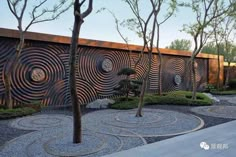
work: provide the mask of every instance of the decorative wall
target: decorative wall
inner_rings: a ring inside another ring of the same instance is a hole
[[[236,67],[234,66],[232,66],[228,67],[230,66],[225,66],[224,69],[224,80],[226,80],[227,72],[230,67],[230,69],[229,72],[230,70],[229,75],[229,80],[234,79],[236,79]],[[225,84],[225,81],[224,82]]]
[[[46,106],[65,106],[70,105],[70,97],[68,87],[69,63],[69,44],[65,44],[49,42],[27,40],[26,45],[22,53],[17,67],[12,75],[12,93],[14,100],[14,104],[29,103],[33,101],[39,101]],[[118,71],[125,67],[133,67],[138,58],[139,54],[135,51],[131,53],[130,58],[128,52],[124,50],[94,47],[82,46],[77,53],[77,74],[76,72],[77,82],[76,86],[79,98],[81,104],[85,104],[98,98],[112,97],[115,94],[113,88],[117,85],[122,76],[117,76]],[[188,64],[189,57],[185,56],[167,55],[163,55],[163,71],[162,75],[163,85],[163,91],[186,90],[190,88],[190,80],[188,68]],[[15,46],[18,40],[13,38],[0,37],[0,104],[4,104],[4,92],[3,75],[6,70],[9,59],[14,53]],[[197,77],[198,89],[199,89],[208,82],[208,60],[202,58],[196,60]],[[152,63],[151,72],[149,76],[148,92],[157,92],[158,88],[158,82],[159,78],[158,71],[159,71],[158,66],[159,62],[158,55],[154,53]],[[144,55],[137,67],[137,78],[141,80],[143,78],[148,66],[148,61],[147,54]]]

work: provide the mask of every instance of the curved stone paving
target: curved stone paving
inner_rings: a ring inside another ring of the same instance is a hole
[[[90,113],[82,117],[83,127],[83,140],[82,144],[72,144],[72,117],[58,114],[29,116],[14,120],[10,125],[19,129],[32,130],[37,130],[35,131],[12,140],[5,145],[0,153],[0,156],[22,157],[43,156],[41,157],[70,156],[80,156],[91,157],[100,156],[111,153],[147,144],[143,137],[145,137],[175,135],[185,133],[199,129],[203,126],[203,121],[199,118],[192,115],[171,111],[161,110],[143,109],[144,116],[140,118],[135,117],[135,110],[126,111],[108,110],[103,110]]]
[[[188,114],[179,113],[179,112],[163,110],[143,109],[144,115],[139,118],[135,117],[136,110],[126,111],[122,111],[118,112],[113,110],[105,110],[99,111],[92,113],[86,114],[83,118],[85,122],[84,127],[89,130],[92,130],[99,133],[104,133],[113,135],[124,136],[133,136],[133,134],[139,135],[143,137],[164,136],[176,135],[185,133],[197,130],[201,128],[204,124],[203,120],[198,117]]]
[[[134,134],[130,137],[122,137],[113,135],[96,133],[92,131],[86,130],[83,129],[83,140],[82,144],[72,144],[72,117],[63,115],[52,115],[44,115],[30,116],[16,119],[9,125],[18,129],[31,130],[38,130],[31,133],[24,135],[12,140],[6,144],[0,153],[0,156],[23,157],[41,156],[46,157],[63,156],[85,156],[87,157],[100,156],[118,151],[124,150],[139,146],[146,144],[146,141],[140,136]]]
[[[217,96],[218,99],[227,101],[233,105],[236,105],[236,96]]]
[[[236,106],[220,106],[216,105],[218,106],[212,106],[196,107],[192,108],[191,111],[197,113],[197,114],[201,114],[203,115],[216,117],[227,118],[236,119]]]
[[[62,127],[66,126],[71,125],[72,121],[72,117],[70,116],[66,116],[61,114],[56,114],[48,115],[44,114],[42,115],[32,116],[22,117],[24,118],[19,118],[13,121],[10,125],[12,127],[24,130],[40,130],[48,128],[58,127]]]

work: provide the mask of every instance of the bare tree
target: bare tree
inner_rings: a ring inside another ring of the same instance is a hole
[[[167,9],[168,11],[165,17],[163,17],[165,18],[160,20],[158,17],[158,16],[156,16],[156,18],[155,22],[157,30],[156,39],[156,47],[159,57],[159,86],[158,93],[161,97],[162,93],[162,55],[159,47],[160,37],[160,26],[166,22],[169,18],[173,16],[175,11],[176,11],[177,3],[177,1],[175,0],[169,0],[168,9]],[[163,7],[164,2],[163,0],[159,0],[154,4],[156,4],[158,9],[157,10],[157,14],[158,15],[161,10],[162,5]],[[166,0],[165,2],[167,2]]]
[[[30,19],[29,23],[24,26],[26,27],[23,27],[23,23],[24,15],[27,9],[28,5],[28,0],[7,0],[7,3],[11,13],[13,14],[17,21],[18,25],[17,27],[19,31],[19,38],[20,40],[16,47],[16,49],[15,54],[8,59],[8,66],[7,70],[4,74],[5,95],[6,105],[8,108],[12,108],[13,106],[11,91],[11,76],[14,71],[16,67],[25,43],[25,34],[32,25],[39,23],[56,20],[59,16],[70,8],[71,4],[67,4],[67,0],[62,0],[56,4],[50,9],[48,9],[45,5],[48,0],[45,0],[41,1],[33,6],[33,9],[29,12],[30,18]]]
[[[196,81],[196,74],[195,59],[196,57],[200,52],[204,45],[207,41],[213,34],[213,32],[209,31],[209,27],[216,18],[220,17],[228,12],[233,5],[233,2],[230,0],[228,2],[224,3],[226,1],[220,0],[200,0],[202,1],[196,0],[192,0],[192,2],[185,5],[189,7],[190,7],[195,14],[196,16],[196,23],[188,25],[185,25],[183,30],[185,31],[193,37],[194,43],[194,49],[191,56],[189,64],[190,64],[190,68],[192,80],[192,92],[193,90],[192,99],[195,100],[196,98],[196,86],[197,88]]]
[[[125,0],[132,12],[135,18],[131,19],[128,19],[128,24],[133,24],[130,26],[136,26],[134,27],[138,28],[137,34],[139,34],[143,39],[143,49],[148,51],[148,68],[146,73],[145,74],[142,85],[140,97],[138,108],[136,115],[136,117],[142,117],[142,108],[144,100],[144,95],[146,90],[148,77],[151,69],[152,54],[154,38],[155,34],[155,28],[156,26],[154,21],[156,14],[154,14],[154,4],[153,0],[148,1],[150,2],[152,7],[150,10],[146,19],[143,18],[140,13],[140,1],[138,0]],[[148,28],[150,24],[151,26],[152,24],[150,33],[148,33]],[[151,20],[153,20],[153,23],[151,23]]]
[[[217,67],[217,90],[221,89],[220,88],[220,70],[221,72],[220,63],[220,54],[225,56],[225,57],[227,61],[228,57],[227,54],[231,52],[231,45],[226,44],[229,43],[227,42],[233,42],[234,38],[236,34],[232,35],[233,34],[236,27],[235,19],[235,15],[233,7],[232,9],[228,9],[230,10],[225,14],[220,17],[215,18],[212,25],[213,31],[214,36],[213,39],[215,43],[216,53],[218,57],[217,58],[218,62]],[[226,48],[222,49],[222,46]],[[230,38],[232,38],[231,41],[230,40]],[[223,50],[225,49],[226,51]],[[224,42],[225,44],[223,44]]]
[[[92,12],[93,6],[93,0],[89,0],[88,6],[86,10],[82,13],[82,7],[86,0],[75,0],[74,5],[74,22],[72,34],[70,49],[70,59],[69,64],[70,68],[69,75],[69,85],[70,89],[71,99],[73,110],[73,142],[76,143],[81,143],[82,141],[82,133],[81,114],[81,110],[80,105],[78,99],[76,87],[76,53],[78,48],[79,40],[78,41],[79,37],[80,30],[85,18]]]
[[[159,50],[159,26],[167,20],[172,14],[168,14],[164,20],[162,22],[158,21],[158,15],[160,14],[161,8],[161,7],[164,2],[163,0],[149,0],[149,2],[147,5],[151,6],[149,11],[146,18],[143,18],[146,16],[141,15],[140,6],[140,0],[125,0],[132,12],[135,18],[127,20],[130,27],[131,26],[132,31],[134,28],[139,29],[135,31],[143,40],[143,50],[146,50],[148,53],[148,68],[144,75],[141,91],[140,98],[136,115],[136,117],[142,117],[142,108],[144,101],[144,96],[146,91],[148,80],[149,75],[150,73],[152,61],[152,54],[154,46],[154,42],[156,36],[157,38],[157,43],[159,58],[161,58],[161,54]],[[175,2],[174,0],[170,2]],[[170,3],[171,5],[174,3]],[[157,35],[156,33],[157,30]]]
[[[223,29],[224,27],[223,45],[224,43],[224,54],[225,60],[228,64],[228,68],[226,74],[225,82],[224,87],[226,88],[228,85],[229,78],[229,74],[231,69],[230,66],[231,62],[232,62],[236,61],[236,48],[235,43],[236,31],[236,22],[235,15],[231,16],[228,16],[223,19],[225,20],[223,24],[224,24]]]
[[[143,48],[140,50],[139,56],[137,60],[134,58],[133,58],[131,54],[132,54],[132,50],[130,48],[129,40],[127,36],[126,38],[121,29],[123,26],[123,28],[127,28],[139,35],[140,35],[140,30],[138,30],[138,33],[134,28],[136,25],[136,23],[134,23],[130,22],[130,19],[126,21],[126,20],[121,21],[116,17],[115,13],[110,10],[107,8],[102,8],[98,10],[97,13],[99,13],[105,10],[106,10],[111,14],[115,21],[115,24],[116,30],[126,45],[126,49],[128,50],[129,54],[129,60],[130,62],[134,62],[134,69],[135,71],[137,67],[142,58],[144,51],[145,47],[141,47]],[[136,76],[136,74],[134,74],[134,78],[137,79]]]

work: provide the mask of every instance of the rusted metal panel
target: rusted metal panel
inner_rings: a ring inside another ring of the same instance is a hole
[[[69,82],[69,44],[56,43],[52,42],[26,40],[26,45],[22,53],[17,67],[12,75],[12,93],[14,100],[14,104],[25,103],[29,103],[33,101],[39,101],[46,106],[65,106],[70,105]],[[133,67],[138,58],[139,55],[137,51],[133,51],[129,57],[128,51],[118,49],[84,46],[80,46],[77,53],[77,68],[76,77],[77,81],[76,86],[80,103],[85,104],[98,98],[112,97],[115,94],[113,89],[124,76],[117,76],[118,71],[125,67]],[[183,56],[169,55],[163,54],[163,91],[184,90],[190,88],[189,82],[190,78],[188,74],[188,67],[187,63],[190,57]],[[3,75],[6,70],[7,61],[14,53],[14,48],[18,39],[12,38],[0,37],[0,103],[4,104],[4,92]],[[154,53],[152,63],[151,72],[149,76],[148,92],[157,92],[158,88],[158,83],[159,77],[158,73],[159,69],[158,65],[159,63],[158,55]],[[208,68],[207,59],[201,58],[196,60],[197,64],[197,74],[198,88],[207,83]],[[137,77],[140,81],[144,76],[147,70],[148,64],[148,58],[146,52],[137,67]]]

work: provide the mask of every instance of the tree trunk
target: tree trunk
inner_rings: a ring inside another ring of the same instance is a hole
[[[70,60],[69,64],[70,66],[69,79],[69,83],[71,98],[73,113],[73,143],[81,143],[82,141],[82,132],[81,125],[82,127],[81,120],[81,111],[80,106],[77,95],[76,84],[76,54],[78,46],[78,39],[81,26],[83,22],[81,18],[77,15],[75,15],[74,19],[74,23],[71,41],[70,52]]]
[[[220,86],[220,69],[221,71],[220,66],[220,62],[219,49],[218,52],[218,64],[216,65],[218,65],[217,69],[218,67],[217,74],[217,89],[219,92]]]
[[[162,94],[162,56],[160,52],[161,51],[158,52],[159,56],[159,62],[160,60],[159,67],[159,86],[158,93],[160,97]]]
[[[11,93],[11,83],[10,79],[11,77],[11,73],[7,74],[4,74],[4,78],[5,90],[5,104],[8,109],[12,109],[13,107],[13,105]]]
[[[196,100],[196,75],[194,58],[192,58],[191,61],[191,68],[192,82],[192,99],[195,100]]]
[[[142,113],[142,109],[144,101],[144,97],[146,89],[147,83],[147,78],[149,77],[145,77],[143,81],[141,90],[139,104],[138,105],[138,109],[136,113],[136,117],[142,117],[143,116]]]
[[[11,60],[10,58],[7,67],[9,67],[4,75],[5,94],[5,104],[8,109],[12,109],[13,107],[13,102],[11,92],[11,76],[18,64],[18,61],[20,57],[20,55],[24,46],[24,32],[23,32],[20,30],[19,29],[20,35],[20,41],[16,48],[16,54],[12,56],[14,57]]]
[[[229,80],[230,68],[230,62],[228,62],[228,66],[226,74],[225,83],[224,88],[226,89],[228,85]]]
[[[148,78],[151,68],[152,58],[152,51],[151,49],[148,53],[148,62],[149,60],[148,68],[147,72],[144,78],[141,90],[140,98],[138,106],[138,109],[136,113],[136,117],[140,117],[144,116],[142,114],[142,109],[144,102],[144,97],[146,90]]]

